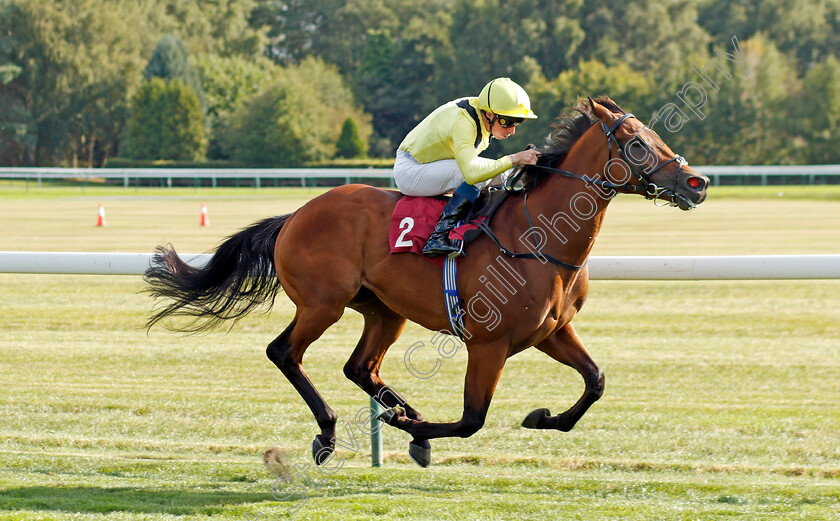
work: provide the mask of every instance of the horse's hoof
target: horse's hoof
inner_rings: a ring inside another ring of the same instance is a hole
[[[395,425],[398,418],[404,414],[404,409],[398,406],[386,410],[380,414],[377,418],[380,421],[393,426]]]
[[[523,428],[536,429],[545,428],[544,424],[545,420],[551,416],[549,409],[541,408],[533,411],[527,415],[522,424]]]
[[[412,440],[409,445],[409,455],[415,463],[424,468],[428,467],[431,462],[431,447],[428,440]]]
[[[315,463],[320,466],[331,456],[334,451],[334,446],[331,444],[325,444],[321,439],[321,435],[316,435],[312,443],[312,452]]]

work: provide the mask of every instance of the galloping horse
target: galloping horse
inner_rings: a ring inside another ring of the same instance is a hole
[[[520,180],[524,188],[505,199],[492,218],[493,238],[482,234],[459,261],[458,284],[467,308],[463,328],[468,355],[462,416],[457,422],[431,423],[382,382],[379,367],[388,348],[398,339],[407,319],[434,331],[448,331],[441,270],[428,260],[413,254],[389,254],[388,235],[389,220],[401,193],[362,185],[344,185],[316,197],[291,214],[265,219],[235,234],[220,245],[207,265],[199,269],[183,263],[171,247],[160,248],[146,276],[151,296],[167,301],[149,318],[148,327],[169,316],[191,316],[190,324],[169,327],[183,331],[206,330],[270,304],[282,288],[297,307],[293,321],[267,348],[267,354],[308,404],[320,428],[311,448],[317,465],[324,463],[334,451],[336,416],[302,370],[304,351],[350,308],[364,315],[364,332],[344,368],[344,375],[387,408],[381,419],[411,435],[409,455],[423,467],[431,460],[430,438],[470,436],[481,428],[506,359],[531,346],[581,373],[586,391],[571,408],[554,416],[545,408],[527,414],[523,427],[569,431],[604,391],[604,377],[570,323],[584,303],[588,292],[587,258],[600,229],[609,202],[616,193],[634,193],[687,211],[704,200],[709,181],[668,148],[653,131],[605,97],[577,103],[575,115],[561,115],[543,150],[539,165],[526,168]],[[487,298],[487,278],[479,275],[500,262],[511,277],[507,295],[500,292],[491,307]],[[524,246],[532,253],[513,253]]]

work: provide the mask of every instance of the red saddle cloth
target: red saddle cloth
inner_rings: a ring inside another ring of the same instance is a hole
[[[449,200],[436,197],[417,197],[404,195],[396,204],[391,220],[388,237],[390,252],[395,253],[411,252],[421,255],[423,248],[438,222],[441,212]],[[450,239],[463,240],[463,236],[466,231],[477,228],[476,224],[466,223],[456,228],[450,232]],[[439,260],[442,266],[442,259],[429,259],[433,261]]]
[[[447,202],[443,199],[432,197],[425,197],[403,196],[396,204],[391,220],[391,225],[389,229],[389,245],[391,253],[413,252],[419,255],[438,221],[440,214]]]

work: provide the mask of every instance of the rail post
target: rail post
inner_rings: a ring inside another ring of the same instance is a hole
[[[372,396],[370,399],[370,404],[373,414],[370,421],[371,423],[371,459],[372,467],[381,467],[383,463],[382,446],[382,424],[378,418],[378,417],[383,411],[378,401],[377,402]]]

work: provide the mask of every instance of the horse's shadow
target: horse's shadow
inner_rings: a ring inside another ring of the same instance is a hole
[[[204,514],[217,513],[224,509],[238,505],[263,502],[268,499],[277,501],[267,493],[254,493],[206,490],[130,488],[125,487],[113,488],[104,488],[84,486],[68,486],[50,487],[41,486],[37,487],[23,487],[0,490],[0,508],[7,510],[56,511],[83,513],[129,512],[134,513],[158,513],[175,515]],[[296,498],[290,498],[288,502],[295,502]]]

